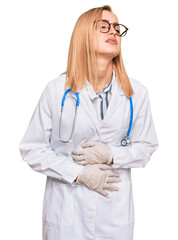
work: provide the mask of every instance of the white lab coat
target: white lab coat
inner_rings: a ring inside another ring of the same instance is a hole
[[[64,92],[65,74],[48,83],[41,97],[33,115],[27,130],[20,144],[21,157],[36,171],[45,174],[47,177],[43,206],[43,240],[133,240],[134,213],[131,178],[131,168],[140,167],[144,167],[148,162],[152,153],[156,150],[158,144],[149,103],[148,91],[143,85],[134,79],[130,79],[134,92],[132,99],[134,112],[132,129],[130,134],[132,145],[128,147],[120,147],[120,141],[126,134],[128,129],[130,118],[130,104],[123,91],[114,80],[113,84],[113,94],[103,121],[99,121],[95,110],[85,88],[80,91],[80,104],[78,112],[74,131],[72,139],[72,143],[65,144],[58,141],[59,133],[59,125],[61,102]],[[73,181],[83,169],[84,167],[75,163],[71,157],[71,150],[81,147],[81,144],[88,141],[99,141],[110,146],[113,152],[114,160],[111,171],[120,172],[121,182],[113,184],[119,187],[119,191],[113,191],[105,190],[111,197],[107,198],[81,184],[77,184]],[[65,103],[65,108],[61,128],[61,139],[66,140],[70,135],[75,106],[75,94],[71,92],[67,96]]]

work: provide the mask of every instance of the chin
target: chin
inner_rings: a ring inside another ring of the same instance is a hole
[[[109,55],[113,56],[113,58],[117,56],[118,54],[119,56],[120,51],[121,50],[117,48],[117,50],[115,47],[115,49],[111,47],[111,48],[104,49],[106,50],[104,52],[102,48],[101,52],[100,50],[100,54],[105,55]]]
[[[114,51],[116,52],[110,51],[106,51],[108,52],[104,52],[100,53],[100,55],[107,56],[113,59],[114,58],[119,55],[120,51]]]

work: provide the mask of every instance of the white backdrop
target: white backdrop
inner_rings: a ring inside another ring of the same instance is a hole
[[[112,0],[108,1],[94,0],[87,1],[31,0],[7,0],[0,2],[0,70],[1,92],[0,96],[1,122],[1,136],[0,207],[0,235],[3,240],[17,239],[22,240],[41,239],[42,226],[41,222],[43,197],[46,177],[33,171],[21,158],[19,152],[19,144],[24,134],[39,98],[46,84],[66,70],[68,50],[70,39],[75,22],[81,14],[91,8],[109,4],[117,16],[119,21],[129,28],[127,36],[122,39],[122,50],[124,62],[128,75],[138,80],[148,88],[153,118],[159,142],[159,149],[152,155],[152,159],[144,169],[133,169],[132,174],[135,208],[135,223],[134,240],[178,239],[177,225],[178,207],[178,196],[177,192],[178,178],[177,135],[178,130],[177,125],[178,120],[176,99],[178,75],[176,70],[178,49],[177,44],[178,40],[177,27],[178,18],[176,1],[152,0],[148,1],[136,0]]]

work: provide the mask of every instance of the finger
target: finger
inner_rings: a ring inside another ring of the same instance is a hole
[[[122,180],[118,177],[108,177],[106,182],[109,183],[116,183],[121,181]]]
[[[108,170],[112,168],[112,166],[107,164],[98,164],[98,167],[102,170]]]
[[[108,176],[111,177],[115,177],[120,176],[120,174],[115,172],[109,171],[108,172]]]
[[[73,155],[72,153],[72,158],[76,161],[80,161],[85,160],[85,159],[84,155],[78,155],[80,156],[76,155]]]
[[[116,186],[111,184],[108,184],[106,183],[103,188],[103,189],[107,189],[113,191],[117,191],[120,189]]]
[[[82,149],[74,149],[73,151],[72,149],[72,154],[79,155],[83,155],[84,154],[84,150]]]
[[[109,197],[109,194],[102,189],[101,189],[97,192],[106,197]]]
[[[95,145],[95,142],[86,142],[81,145],[83,149],[84,148],[91,147]]]

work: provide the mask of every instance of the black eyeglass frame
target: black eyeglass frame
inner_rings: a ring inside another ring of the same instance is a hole
[[[93,22],[96,23],[96,26],[98,22],[103,21],[108,23],[109,27],[107,31],[106,32],[102,32],[101,28],[100,31],[100,32],[105,33],[109,32],[110,28],[111,30],[111,25],[113,25],[115,30],[116,31],[118,36],[123,37],[127,34],[128,29],[125,25],[116,23],[110,23],[106,20],[100,20]],[[119,34],[115,28],[115,26],[123,26],[126,30],[121,34]]]

